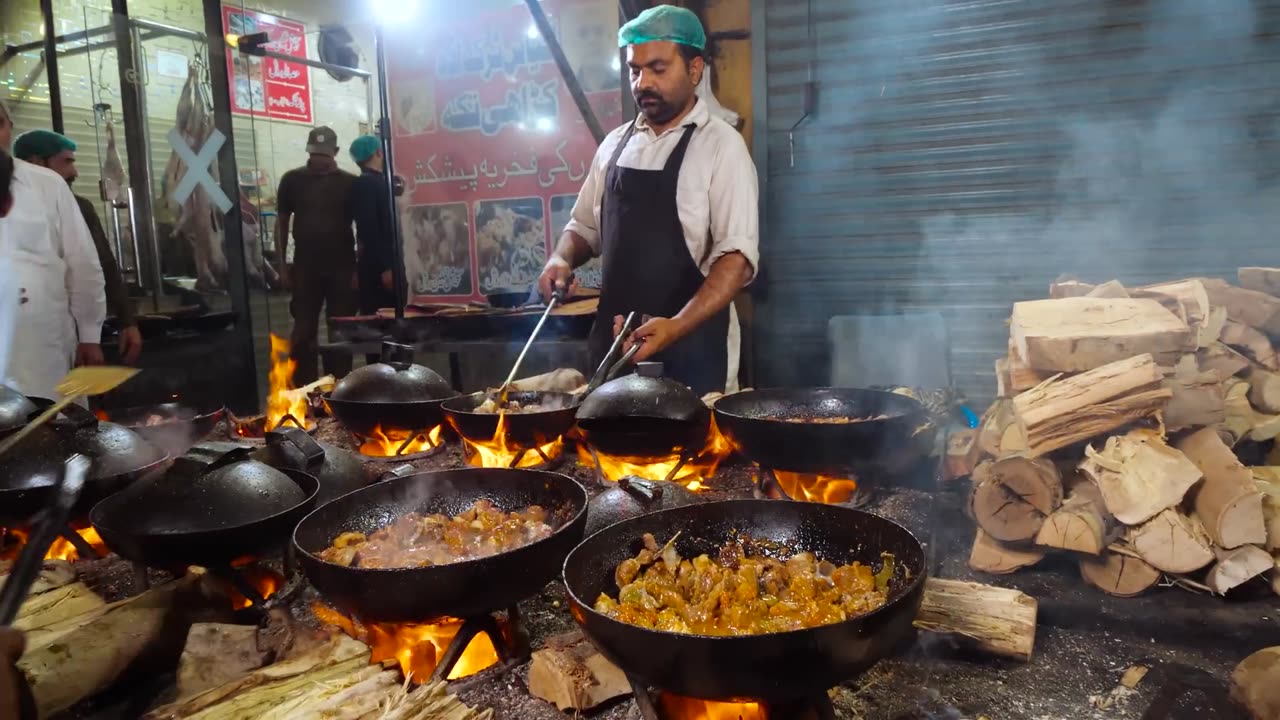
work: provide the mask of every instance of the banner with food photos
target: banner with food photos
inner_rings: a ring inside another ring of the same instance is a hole
[[[310,70],[308,66],[278,59],[252,56],[228,47],[227,58],[231,89],[231,108],[233,113],[311,124],[313,116]],[[226,5],[222,7],[225,32],[243,37],[265,31],[270,39],[263,47],[276,53],[305,59],[307,55],[306,27],[302,23],[267,13]]]
[[[531,288],[569,217],[597,147],[525,5],[485,14],[446,13],[402,33],[388,30],[387,44],[395,172],[405,180],[405,193],[398,201],[405,243],[405,263],[411,294],[417,302],[481,302],[488,293]],[[621,78],[616,40],[617,4],[606,0],[548,0],[542,4],[602,126],[610,130],[621,123]],[[582,285],[599,287],[600,264],[595,260],[578,271]]]

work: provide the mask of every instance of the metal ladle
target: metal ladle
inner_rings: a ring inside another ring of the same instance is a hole
[[[500,389],[498,403],[500,408],[505,406],[508,392],[529,349],[539,334],[550,314],[556,305],[565,301],[567,292],[567,283],[565,287],[559,287],[555,288],[542,315],[518,356],[509,374]]]

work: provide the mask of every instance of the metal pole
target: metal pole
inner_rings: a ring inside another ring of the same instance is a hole
[[[135,45],[134,33],[129,21],[127,0],[112,0],[112,8],[120,83],[120,89],[131,193],[131,231],[139,247],[151,251],[153,258],[158,254],[154,221],[150,143],[147,131],[145,92],[140,61],[141,49]],[[160,277],[160,270],[158,266],[152,269],[152,283],[141,283],[142,273],[139,273],[140,284],[152,284],[153,304],[158,311],[161,288],[156,279]]]
[[[396,296],[395,317],[398,324],[404,320],[404,307],[407,300],[407,281],[404,264],[404,246],[400,219],[395,207],[394,166],[390,115],[389,84],[386,65],[385,40],[381,23],[375,25],[375,45],[380,109],[382,117],[378,126],[384,156],[383,179],[386,184],[390,201],[386,210],[391,216],[391,226],[393,230],[393,283]]]
[[[107,25],[101,27],[53,36],[54,45],[83,40],[93,37],[110,33],[114,31],[113,26]],[[43,39],[17,45],[7,45],[4,50],[2,58],[6,61],[17,54],[43,48],[47,40]]]
[[[52,0],[40,0],[40,10],[45,30],[43,44],[49,96],[52,126],[53,131],[60,134],[64,134],[63,112],[55,35],[56,27]]]
[[[227,288],[237,320],[234,330],[243,362],[249,370],[249,381],[240,385],[230,403],[245,410],[258,407],[257,377],[249,289],[247,279],[247,261],[244,244],[238,170],[235,153],[233,120],[230,108],[231,89],[226,68],[227,49],[223,33],[222,6],[220,0],[204,0],[203,4],[210,82],[213,102],[215,127],[226,139],[218,153],[219,183],[232,202],[231,210],[225,215],[223,236],[228,265]]]
[[[599,122],[559,42],[549,21],[538,0],[524,0],[544,41],[547,45],[566,85],[581,115],[597,145],[601,144],[606,135]]]
[[[163,292],[163,273],[158,230],[156,223],[153,202],[153,192],[154,186],[151,175],[151,170],[154,166],[145,84],[144,80],[145,66],[140,30],[133,25],[130,30],[132,51],[134,55],[134,66],[138,71],[139,91],[137,97],[139,112],[139,130],[143,139],[138,149],[129,149],[130,158],[140,150],[145,160],[147,170],[145,192],[138,194],[146,199],[146,212],[140,217],[147,229],[147,241],[145,245],[150,261],[150,279],[153,307],[156,312],[160,311]]]

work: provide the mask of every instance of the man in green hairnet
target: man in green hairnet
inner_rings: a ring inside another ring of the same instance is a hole
[[[110,311],[115,314],[120,328],[118,349],[121,361],[127,364],[134,364],[141,354],[143,343],[135,315],[135,310],[104,229],[93,203],[85,197],[73,193],[75,201],[92,237],[104,278],[107,304]],[[15,157],[56,172],[71,186],[78,177],[76,162],[77,143],[62,134],[43,129],[25,132],[15,140],[13,148]]]
[[[744,141],[734,128],[713,115],[695,92],[705,70],[705,32],[696,15],[686,9],[663,5],[648,9],[619,30],[619,46],[626,48],[632,93],[640,111],[637,120],[613,131],[599,147],[566,227],[538,282],[544,297],[572,282],[572,270],[596,255],[602,257],[603,271],[599,312],[588,343],[595,363],[603,358],[627,313],[634,311],[646,319],[626,343],[642,342],[634,360],[661,360],[666,374],[701,393],[736,391],[740,344],[739,326],[731,304],[735,294],[754,277],[758,258],[757,174]]]
[[[354,140],[349,150],[352,159],[362,170],[352,185],[350,202],[355,223],[358,248],[357,271],[361,314],[371,314],[380,309],[393,307],[397,302],[394,289],[393,267],[396,262],[391,221],[391,196],[384,177],[384,159],[381,141],[374,135],[364,135]]]

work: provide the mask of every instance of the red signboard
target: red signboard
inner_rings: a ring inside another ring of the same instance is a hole
[[[545,263],[549,248],[562,230],[597,148],[547,48],[523,4],[507,10],[454,18],[435,18],[430,25],[387,36],[395,171],[406,180],[406,191],[399,208],[405,240],[405,262],[412,293],[422,301],[475,301],[494,291],[529,288]],[[610,0],[543,0],[560,41],[603,126],[609,130],[621,123],[621,85],[616,42],[617,5]],[[583,268],[578,275],[585,285],[598,284],[598,263]]]
[[[234,113],[311,124],[313,120],[310,68],[306,65],[270,58],[250,56],[229,48],[227,61],[231,85],[231,108]],[[265,31],[270,39],[265,48],[276,53],[301,58],[307,58],[306,27],[301,23],[265,13],[223,5],[224,30],[239,37]]]

